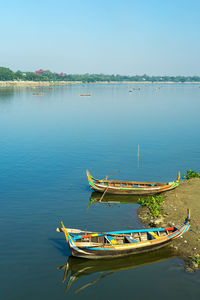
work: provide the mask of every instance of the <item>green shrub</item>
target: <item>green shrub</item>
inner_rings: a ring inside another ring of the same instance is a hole
[[[164,201],[163,196],[159,195],[157,196],[150,196],[146,198],[140,198],[139,197],[138,202],[143,208],[144,206],[148,207],[151,215],[154,219],[159,217],[163,208],[161,205],[162,202]]]
[[[199,173],[192,170],[188,170],[187,169],[186,174],[183,175],[183,178],[187,179],[194,178],[200,178],[200,174]]]
[[[188,257],[193,261],[193,263],[199,266],[200,264],[200,259],[198,253],[197,255],[193,257],[191,256]]]

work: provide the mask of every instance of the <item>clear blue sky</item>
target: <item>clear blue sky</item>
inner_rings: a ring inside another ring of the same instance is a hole
[[[39,68],[48,69],[55,72],[78,73],[90,73],[123,74],[132,75],[136,74],[163,75],[200,75],[200,0],[189,0],[136,0],[78,0],[74,1],[62,0],[36,0],[32,1],[24,0],[0,0],[0,26],[1,30],[0,43],[0,66],[5,66],[14,70],[33,71]]]

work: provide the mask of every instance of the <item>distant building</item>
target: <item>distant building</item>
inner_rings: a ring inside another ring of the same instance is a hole
[[[61,78],[62,77],[66,76],[66,74],[62,72],[60,74]]]
[[[41,69],[34,72],[36,73],[34,74],[38,75],[39,75],[39,74],[44,72],[45,71]]]

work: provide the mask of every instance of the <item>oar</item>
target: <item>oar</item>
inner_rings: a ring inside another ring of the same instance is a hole
[[[104,192],[99,201],[100,202],[101,202],[103,198],[109,187],[107,187],[104,191]]]
[[[116,172],[108,176],[107,176],[101,180],[106,180],[110,177],[120,172],[120,170]]]

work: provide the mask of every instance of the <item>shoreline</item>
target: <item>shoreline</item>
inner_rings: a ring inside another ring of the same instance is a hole
[[[82,83],[77,81],[72,82],[66,81],[0,81],[0,88],[3,87],[33,87],[50,86],[54,86],[58,85],[61,86],[75,84]]]
[[[3,87],[23,87],[52,86],[61,86],[77,84],[88,84],[81,81],[0,81],[0,88]],[[164,81],[166,82],[161,81],[157,82],[145,81],[109,81],[111,82],[105,81],[98,81],[96,82],[89,82],[89,84],[196,84],[200,84],[200,82],[182,82]]]
[[[160,218],[153,222],[152,218],[150,217],[148,209],[145,207],[140,207],[138,210],[138,215],[139,219],[143,224],[148,225],[153,223],[157,226],[165,227],[168,226],[172,226],[183,223],[186,216],[186,212],[189,207],[191,210],[191,225],[189,231],[185,233],[182,237],[173,241],[171,245],[176,251],[178,256],[182,257],[186,263],[186,270],[191,272],[195,269],[200,268],[200,264],[195,265],[193,261],[192,263],[192,258],[196,257],[200,258],[200,220],[199,216],[200,212],[200,203],[199,199],[200,191],[200,178],[195,178],[193,179],[185,180],[180,182],[180,186],[173,190],[163,193],[164,202],[162,206],[163,208],[163,214]]]

